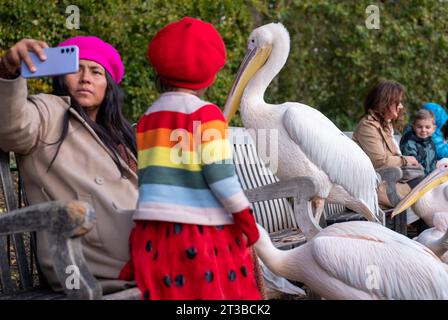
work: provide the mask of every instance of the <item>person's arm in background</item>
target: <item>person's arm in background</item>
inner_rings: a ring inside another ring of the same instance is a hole
[[[401,155],[388,155],[383,142],[383,138],[380,133],[378,129],[374,124],[369,121],[363,121],[354,133],[354,139],[360,146],[368,156],[371,160],[374,168],[389,167],[400,167],[408,165],[411,165],[412,159],[406,157]],[[412,158],[416,161],[414,157]]]
[[[400,141],[400,149],[403,155],[406,156],[412,156],[417,157],[418,153],[417,145],[416,142],[408,138],[408,135],[404,135]]]
[[[249,202],[243,191],[236,174],[232,153],[232,147],[227,137],[227,124],[223,115],[218,107],[214,106],[212,107],[207,107],[207,119],[201,122],[201,162],[205,179],[213,193],[227,211],[233,215],[234,222],[246,236],[248,240],[248,245],[251,245],[257,241],[259,236],[258,230],[255,223],[255,219],[249,207]]]

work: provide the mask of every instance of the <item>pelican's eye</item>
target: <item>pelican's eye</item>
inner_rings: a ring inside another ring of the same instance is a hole
[[[248,49],[251,50],[255,48],[256,46],[256,40],[253,38],[249,40],[248,45]]]

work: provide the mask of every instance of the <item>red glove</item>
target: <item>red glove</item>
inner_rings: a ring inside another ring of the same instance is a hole
[[[247,208],[239,212],[233,213],[234,223],[242,232],[247,238],[247,246],[251,246],[257,241],[259,237],[259,233],[256,224],[255,219],[250,208]]]

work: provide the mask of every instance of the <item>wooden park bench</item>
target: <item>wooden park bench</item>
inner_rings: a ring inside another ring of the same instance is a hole
[[[91,229],[95,222],[95,212],[89,204],[76,201],[69,202],[55,201],[19,208],[22,201],[18,200],[17,194],[21,195],[21,189],[14,186],[10,168],[10,154],[0,150],[0,174],[7,213],[0,215],[0,300],[6,299],[43,300],[72,299],[102,299],[106,300],[127,299],[140,299],[140,293],[137,288],[133,288],[103,296],[100,284],[89,271],[81,249],[81,237]],[[64,285],[64,292],[55,292],[50,289],[43,276],[38,270],[39,266],[36,260],[34,234],[38,231],[47,231],[49,239],[50,252],[57,277],[63,285],[70,273],[67,273],[67,266],[78,266],[80,284],[79,289],[70,290]]]
[[[83,255],[80,238],[90,230],[95,222],[95,212],[89,204],[76,201],[69,202],[55,201],[18,208],[17,189],[13,184],[13,180],[11,175],[9,154],[0,150],[0,173],[6,205],[6,213],[0,215],[0,299],[43,299],[47,300],[60,299],[102,299],[106,300],[133,299],[140,299],[140,293],[138,289],[134,288],[103,296],[98,282],[93,276],[89,270]],[[292,226],[298,230],[293,215],[308,209],[308,200],[317,192],[313,178],[304,177],[280,182],[266,183],[260,188],[255,188],[246,191],[250,201],[254,203],[255,214],[266,228],[273,226],[278,229],[279,233],[273,233],[274,241],[283,248],[292,247],[305,241],[304,236],[299,232],[291,237],[286,237],[285,228]],[[37,271],[38,277],[37,281],[35,269],[39,267],[36,259],[33,233],[38,231],[46,231],[49,237],[50,253],[58,279],[64,284],[67,278],[66,267],[72,265],[77,266],[80,271],[80,289],[72,290],[63,285],[64,293],[52,292],[41,273]],[[295,205],[293,210],[286,198],[292,199]],[[262,209],[264,204],[275,206],[267,210]],[[272,219],[271,212],[278,212],[279,216]],[[16,263],[11,263],[13,255]],[[285,215],[286,211],[290,216]]]
[[[0,174],[7,213],[0,214],[0,299],[102,299],[106,300],[131,299],[140,299],[140,293],[137,287],[103,296],[98,282],[89,271],[81,249],[81,237],[89,231],[95,222],[95,212],[87,203],[54,201],[20,208],[17,194],[21,195],[20,189],[14,186],[10,168],[10,154],[0,151]],[[275,245],[280,248],[287,249],[303,244],[306,240],[298,225],[301,213],[310,211],[309,201],[317,192],[315,180],[309,177],[300,177],[280,182],[266,167],[257,154],[254,143],[245,130],[241,128],[231,128],[229,137],[233,143],[236,171],[252,207],[256,219],[269,233]],[[58,293],[52,291],[39,271],[35,253],[35,242],[33,234],[38,231],[46,231],[49,236],[50,252],[58,279],[63,284],[64,292]],[[64,284],[67,278],[66,267],[70,265],[78,266],[80,273],[80,289],[70,290]],[[384,173],[384,177],[390,181],[388,191],[393,198],[395,182],[402,176],[398,168],[386,168],[390,171]],[[331,222],[328,217],[344,217],[344,212],[329,214],[329,210],[336,208],[329,205],[326,209],[327,222]]]
[[[298,227],[291,199],[282,198],[273,200],[252,203],[252,208],[254,212],[257,222],[263,226],[270,234],[272,240],[277,247],[287,249],[304,243],[306,240]],[[263,161],[257,153],[256,146],[248,131],[244,128],[231,127],[229,130],[229,138],[233,145],[234,158],[237,174],[244,189],[248,190],[265,186],[280,181],[266,166]],[[359,214],[349,210],[340,204],[326,203],[324,211],[325,221],[321,221],[321,225],[324,226],[342,222],[358,220],[366,220]],[[396,167],[378,169],[377,172],[386,183],[388,198],[394,206],[400,201],[396,188],[396,183],[407,173]],[[390,217],[392,209],[385,212],[385,221],[382,221],[387,227],[399,233],[406,234],[407,228],[406,214],[399,215],[392,219]],[[351,133],[347,132],[347,136],[351,137]]]

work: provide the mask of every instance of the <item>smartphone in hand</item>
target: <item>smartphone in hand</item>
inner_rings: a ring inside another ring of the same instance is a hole
[[[21,64],[21,73],[22,77],[27,78],[54,76],[77,72],[79,68],[79,48],[74,45],[66,46],[42,49],[47,57],[46,61],[43,61],[33,52],[29,52],[31,58],[36,68],[36,72],[31,72],[26,64],[22,59]]]

